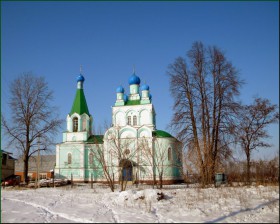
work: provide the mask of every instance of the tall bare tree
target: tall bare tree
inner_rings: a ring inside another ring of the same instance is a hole
[[[271,124],[279,122],[279,112],[277,112],[277,105],[271,104],[269,100],[260,98],[255,98],[253,104],[241,107],[241,110],[237,124],[236,133],[237,139],[240,143],[241,147],[246,155],[247,163],[247,170],[246,175],[247,183],[250,183],[250,166],[252,151],[258,148],[270,147],[271,145],[265,141],[269,136],[266,128]]]
[[[157,166],[159,162],[157,162],[161,159],[157,157],[160,157],[165,159],[165,157],[163,157],[163,154],[165,154],[165,150],[164,152],[162,151],[156,152],[158,151],[154,150],[155,140],[154,141],[153,137],[141,137],[143,138],[139,138],[139,144],[138,146],[141,153],[142,164],[142,168],[143,167],[147,168],[145,170],[146,176],[152,176],[153,182],[153,189],[156,184],[156,174],[157,172],[155,171],[158,171]],[[164,172],[158,172],[159,175]],[[162,162],[164,161],[163,159]]]
[[[170,126],[179,131],[177,136],[187,147],[191,147],[191,151],[196,154],[194,157],[197,159],[196,164],[201,177],[202,185],[213,182],[218,160],[231,154],[229,145],[231,141],[230,136],[230,128],[238,106],[235,98],[239,93],[239,88],[243,82],[237,78],[238,72],[226,58],[223,52],[216,47],[212,46],[205,48],[201,42],[195,42],[192,47],[187,53],[189,64],[186,59],[180,57],[176,59],[174,63],[170,64],[168,70],[168,74],[170,77],[170,89],[175,101],[173,107],[175,112]]]
[[[119,182],[122,192],[126,189],[128,181],[129,181],[133,178],[132,167],[135,165],[133,161],[137,158],[138,149],[136,146],[136,142],[134,138],[127,137],[125,138],[119,138],[119,127],[113,128],[108,130],[103,139],[104,142],[103,147],[96,147],[89,150],[94,154],[94,158],[97,162],[99,167],[103,170],[104,176],[112,192],[114,192],[115,188],[115,182]]]
[[[137,164],[133,161],[137,159],[138,150],[135,139],[128,136],[124,138],[119,138],[119,130],[117,129],[118,130],[114,132],[110,132],[112,133],[108,135],[107,143],[109,143],[106,145],[107,149],[105,151],[110,154],[108,156],[107,162],[111,163],[111,166],[117,168],[117,175],[119,183],[120,183],[121,191],[125,191],[128,181],[132,181],[133,177],[133,167]]]
[[[51,106],[50,104],[53,99],[53,92],[48,89],[48,85],[43,77],[38,77],[30,73],[24,73],[17,78],[11,83],[10,88],[11,97],[9,103],[11,113],[8,120],[2,113],[1,118],[1,123],[5,136],[7,136],[8,145],[12,145],[19,150],[20,156],[22,156],[24,163],[24,180],[26,183],[28,176],[28,164],[29,158],[39,150],[49,150],[50,146],[54,144],[52,137],[58,132],[63,120],[59,119],[56,113],[57,109]],[[40,144],[38,141],[40,138]]]
[[[158,175],[159,184],[159,188],[162,189],[163,185],[163,180],[164,176],[168,176],[170,171],[176,168],[182,176],[183,171],[182,160],[181,143],[176,141],[176,144],[173,145],[173,148],[169,147],[170,148],[166,147],[166,142],[162,139],[152,137],[152,139],[144,137],[138,139],[140,144],[138,146],[141,153],[141,163],[152,169],[146,169],[148,172],[149,170],[153,177],[153,187],[156,183],[156,180]]]
[[[93,158],[94,172],[98,172],[96,171],[101,168],[105,177],[107,183],[112,192],[116,191],[115,190],[115,177],[116,173],[114,163],[113,165],[112,160],[108,160],[108,156],[106,155],[104,150],[103,147],[99,146],[98,146],[94,148],[90,148],[90,150],[93,154],[94,155]]]

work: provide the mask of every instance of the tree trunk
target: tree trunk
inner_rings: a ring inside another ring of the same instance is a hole
[[[24,164],[24,181],[27,185],[29,183],[28,174],[28,167],[29,159],[28,154],[24,154],[23,162]]]
[[[155,187],[156,183],[156,177],[155,172],[153,167],[153,189]]]
[[[249,185],[250,185],[251,181],[250,183],[250,164],[251,166],[250,161],[250,156],[247,156],[247,165],[246,180],[246,184]]]
[[[164,188],[163,187],[163,173],[161,173],[159,177],[160,181],[160,189]]]

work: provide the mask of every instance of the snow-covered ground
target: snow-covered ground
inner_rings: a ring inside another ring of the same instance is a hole
[[[206,189],[191,187],[179,189],[165,189],[161,190],[141,187],[136,188],[132,188],[122,192],[119,191],[111,192],[108,187],[105,188],[95,184],[92,189],[90,184],[83,184],[85,185],[72,187],[68,185],[63,187],[30,189],[21,189],[10,187],[1,190],[1,223],[8,223],[83,223],[88,222],[93,223],[106,223],[110,222],[119,223],[123,222],[128,223],[168,223],[175,222],[190,223],[194,222],[199,223],[204,222],[209,223],[213,222],[218,223],[279,223],[279,186],[234,187],[204,188]]]

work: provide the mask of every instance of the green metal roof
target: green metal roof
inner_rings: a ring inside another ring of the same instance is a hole
[[[86,100],[83,89],[77,89],[75,99],[73,103],[73,105],[70,114],[71,115],[75,113],[79,113],[77,114],[81,115],[84,113],[85,113],[90,116],[88,108],[86,101]]]
[[[172,135],[164,131],[160,130],[155,130],[157,131],[153,131],[152,135],[155,137],[170,137],[174,138]]]
[[[125,102],[125,105],[129,106],[130,105],[140,105],[140,100],[127,100],[129,101]]]
[[[105,136],[101,135],[92,135],[88,138],[87,143],[102,144],[103,144],[103,137]]]

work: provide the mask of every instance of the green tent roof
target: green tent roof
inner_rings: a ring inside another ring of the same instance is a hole
[[[152,133],[154,137],[170,137],[174,138],[172,135],[164,131],[160,130],[155,130],[157,131],[153,131],[153,133]]]
[[[70,114],[71,115],[75,113],[81,115],[85,113],[90,116],[88,108],[86,101],[86,100],[83,89],[77,89],[75,99],[73,103],[73,105]]]
[[[105,136],[101,135],[92,135],[88,138],[87,142],[90,143],[99,144],[103,144],[103,137]]]

